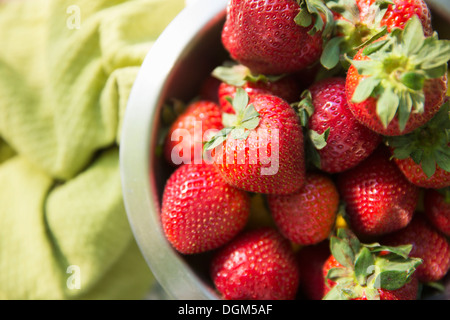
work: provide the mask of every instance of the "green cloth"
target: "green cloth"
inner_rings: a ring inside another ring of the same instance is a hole
[[[16,0],[0,3],[0,299],[140,299],[145,297],[154,279],[134,240],[123,203],[119,167],[119,147],[122,122],[130,90],[143,59],[160,33],[184,6],[183,0]]]

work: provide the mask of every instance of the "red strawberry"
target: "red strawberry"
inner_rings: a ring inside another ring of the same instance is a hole
[[[338,61],[340,56],[342,60],[344,53],[352,57],[356,52],[358,47],[368,44],[375,39],[397,28],[403,29],[408,20],[414,16],[418,17],[423,27],[425,36],[431,36],[433,32],[433,27],[431,21],[431,14],[429,8],[424,0],[394,0],[390,1],[370,0],[339,0],[332,2],[328,2],[327,4],[333,12],[336,20],[336,26],[334,29],[334,35],[328,42],[329,45],[325,46],[322,60],[326,60],[325,65],[329,68],[333,68]]]
[[[225,183],[212,165],[204,164],[185,164],[176,169],[167,182],[164,189],[161,213],[161,220],[163,229],[168,240],[179,253],[188,254],[199,253],[218,248],[228,242],[244,228],[250,212],[250,200],[248,194],[232,187]]]
[[[255,75],[246,67],[242,65],[236,65],[232,66],[222,66],[218,67],[213,71],[213,75],[217,78],[221,80],[221,82],[218,88],[218,94],[219,104],[222,108],[223,112],[230,113],[234,113],[234,110],[229,100],[230,99],[234,98],[238,86],[241,87],[246,91],[250,98],[258,94],[269,94],[277,96],[285,100],[289,103],[296,101],[300,95],[302,89],[299,81],[297,81],[297,76],[292,75],[278,76]]]
[[[300,275],[305,275],[300,278],[299,290],[303,297],[309,300],[322,300],[322,299],[327,291],[326,285],[323,273],[323,269],[325,262],[330,257],[329,241],[325,240],[315,245],[303,246],[296,254],[300,272]]]
[[[309,132],[310,141],[312,142],[311,154],[307,154],[313,161],[317,167],[326,172],[333,173],[344,171],[355,166],[371,154],[381,141],[381,136],[366,127],[357,121],[348,108],[347,99],[345,95],[345,78],[333,77],[318,81],[311,86],[304,94],[305,98],[298,104],[301,107],[306,105],[311,107],[309,119],[307,125]]]
[[[331,178],[323,173],[312,172],[306,174],[305,183],[302,189],[298,193],[287,195],[267,195],[268,205],[275,223],[283,235],[295,244],[306,245],[315,244],[327,239],[334,225],[339,205],[339,194]]]
[[[442,188],[450,186],[450,172],[443,169],[439,167],[436,163],[434,167],[435,170],[432,175],[428,176],[424,171],[421,165],[416,163],[411,157],[404,159],[400,159],[394,158],[394,160],[397,164],[400,169],[408,179],[411,182],[418,186],[426,188]]]
[[[381,245],[377,243],[367,245],[360,242],[349,229],[338,229],[336,236],[331,237],[330,242],[331,254],[323,265],[323,277],[327,283],[323,300],[418,300],[419,283],[416,273],[421,263],[421,259],[411,257],[411,245],[392,247]]]
[[[395,28],[399,28],[403,29],[408,20],[415,15],[420,19],[426,36],[431,36],[433,32],[433,28],[431,22],[431,13],[425,1],[421,0],[392,0],[393,4],[389,4],[389,1],[385,1],[387,4],[386,10],[380,22],[380,26],[386,26],[389,33]],[[365,23],[369,23],[368,19],[371,18],[370,23],[375,23],[372,10],[375,8],[371,7],[378,2],[375,0],[357,0],[357,4],[361,12],[360,17]]]
[[[206,100],[201,100],[190,103],[187,108],[171,125],[165,140],[164,147],[164,155],[166,160],[173,165],[179,165],[183,163],[197,163],[202,162],[203,154],[203,142],[208,141],[215,132],[213,130],[219,131],[223,128],[222,121],[222,116],[220,107],[214,102]]]
[[[390,154],[387,148],[381,145],[372,155],[355,167],[339,174],[337,180],[338,189],[346,206],[346,212],[350,226],[357,233],[361,235],[376,236],[392,232],[405,227],[411,220],[419,198],[419,188],[411,183],[406,179],[393,161],[390,161]]]
[[[243,233],[219,250],[214,257],[211,266],[211,276],[214,284],[224,299],[231,300],[291,300],[295,298],[297,292],[300,275],[293,250],[288,241],[284,238],[273,228],[262,228]]]
[[[412,183],[420,187],[438,189],[450,186],[450,147],[450,136],[447,134],[450,129],[449,104],[447,103],[442,106],[437,114],[429,122],[410,133],[405,135],[390,137],[388,140],[390,146],[393,151],[394,160],[407,179]]]
[[[228,123],[225,128],[210,140],[205,146],[206,150],[212,149],[214,164],[226,182],[235,187],[251,192],[273,194],[287,194],[296,192],[303,186],[305,171],[303,133],[298,117],[293,109],[287,102],[280,98],[272,95],[256,95],[249,104],[248,96],[242,88],[238,88],[233,104],[236,114],[224,114],[224,122]]]
[[[424,193],[424,211],[428,219],[433,226],[444,234],[448,237],[450,237],[450,188],[447,188],[443,190],[426,189]]]
[[[421,258],[424,263],[417,268],[417,274],[419,281],[424,283],[428,282],[439,281],[446,275],[450,268],[450,244],[443,234],[433,227],[425,218],[420,211],[414,217],[410,224],[405,228],[388,235],[383,238],[383,243],[390,245],[395,245],[412,244],[411,256]]]
[[[324,23],[320,13],[329,13],[328,21],[332,23],[332,15],[323,3],[319,2],[309,3],[310,0],[297,1],[293,0],[270,0],[266,1],[252,0],[231,0],[228,5],[226,19],[222,33],[222,43],[233,59],[248,67],[257,74],[276,75],[286,73],[295,73],[309,66],[318,60],[322,51],[322,37],[330,31],[328,27],[323,28]],[[314,6],[313,14],[307,11]],[[316,3],[320,8],[314,7]],[[326,22],[325,26],[330,25]]]
[[[388,35],[359,50],[351,62],[352,64],[348,70],[346,78],[346,92],[349,103],[349,107],[356,119],[374,131],[387,136],[393,136],[406,134],[423,125],[431,119],[436,114],[443,103],[447,88],[447,63],[450,58],[450,40],[440,40],[435,36],[425,39],[420,22],[416,15],[408,21],[404,29]]]

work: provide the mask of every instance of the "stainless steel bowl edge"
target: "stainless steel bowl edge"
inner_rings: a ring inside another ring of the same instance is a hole
[[[216,39],[225,15],[225,10],[228,0],[200,0],[182,10],[157,39],[145,58],[132,88],[124,117],[120,149],[120,165],[124,203],[131,227],[138,245],[156,279],[166,291],[171,299],[193,300],[202,299],[219,299],[214,291],[188,264],[185,259],[173,249],[166,239],[161,227],[159,216],[159,209],[162,185],[161,169],[153,153],[156,147],[159,124],[160,110],[166,99],[173,97],[184,99],[195,93],[196,86],[208,71],[219,59],[214,52],[220,52],[221,48],[214,48],[221,44],[211,40],[211,56],[201,56],[207,51],[209,38]],[[202,60],[199,70],[191,69],[194,61]]]

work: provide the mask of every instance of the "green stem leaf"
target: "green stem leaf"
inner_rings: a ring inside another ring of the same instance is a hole
[[[327,144],[327,140],[329,136],[330,130],[330,128],[328,128],[321,134],[313,130],[309,130],[309,137],[312,143],[317,150],[320,150],[324,148]]]
[[[331,252],[334,257],[339,263],[345,267],[349,268],[353,268],[355,259],[354,253],[350,246],[348,242],[337,237],[331,237],[330,242],[330,246]]]
[[[377,101],[376,111],[385,129],[393,119],[397,111],[399,104],[399,97],[390,86],[384,88],[384,89]]]
[[[370,266],[373,266],[375,262],[373,258],[372,254],[368,248],[367,247],[363,247],[360,251],[356,257],[355,266],[355,276],[358,283],[362,286],[366,285],[366,283],[367,277],[373,272],[370,272]]]
[[[375,89],[380,83],[381,81],[382,80],[374,77],[366,77],[361,80],[355,90],[352,97],[352,101],[356,103],[359,103],[364,101],[372,95]]]
[[[344,39],[343,37],[336,37],[332,38],[327,42],[326,43],[321,56],[320,59],[321,64],[328,70],[332,69],[337,66],[340,61],[340,46]]]

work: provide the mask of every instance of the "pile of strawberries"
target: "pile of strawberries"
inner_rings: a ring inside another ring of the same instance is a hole
[[[165,185],[161,208],[161,223],[167,239],[181,255],[212,253],[209,266],[211,282],[222,299],[290,299],[405,300],[420,299],[425,289],[446,290],[443,284],[450,267],[450,117],[447,93],[447,69],[450,58],[450,41],[441,39],[433,29],[429,10],[424,0],[229,0],[221,42],[231,58],[215,69],[197,92],[197,97],[178,112],[167,128],[163,145],[165,160],[175,168]]]

